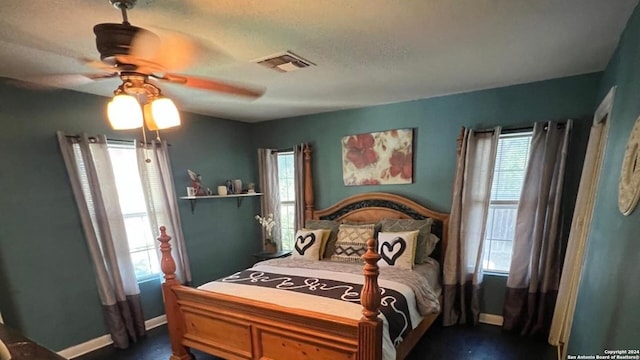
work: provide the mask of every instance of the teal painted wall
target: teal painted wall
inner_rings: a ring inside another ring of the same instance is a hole
[[[185,171],[190,168],[201,173],[206,184],[212,187],[232,177],[257,182],[256,147],[284,148],[303,141],[314,144],[314,167],[317,208],[325,207],[346,196],[360,192],[380,190],[406,195],[439,210],[448,212],[455,159],[455,140],[462,125],[484,128],[496,125],[515,127],[546,119],[590,119],[601,74],[597,73],[529,84],[395,104],[266,122],[253,125],[184,113],[182,128],[162,133],[169,142],[177,193],[181,196],[189,182]],[[91,265],[80,228],[79,218],[54,134],[57,129],[72,132],[103,133],[115,138],[134,139],[139,132],[112,132],[103,118],[106,98],[68,91],[36,92],[0,83],[0,166],[5,170],[0,178],[0,307],[6,322],[53,349],[59,350],[105,334]],[[258,227],[252,217],[259,212],[259,198],[248,198],[238,208],[234,199],[199,200],[192,215],[187,201],[180,201],[181,218],[191,260],[195,286],[252,264],[251,254],[260,248]],[[415,183],[410,185],[357,187],[342,186],[340,139],[344,135],[404,127],[416,128]],[[570,155],[574,169],[568,171],[568,196],[573,196],[586,142],[588,121],[578,121]],[[141,285],[147,318],[161,314],[162,306],[157,280]],[[487,309],[502,308],[490,299]]]
[[[586,75],[420,100],[394,104],[269,121],[257,124],[251,129],[255,143],[263,147],[286,148],[295,143],[305,141],[312,143],[314,160],[313,166],[317,208],[327,207],[346,196],[367,191],[387,191],[409,196],[438,210],[448,211],[450,207],[452,183],[454,175],[456,139],[462,125],[477,128],[488,128],[498,124],[509,127],[527,126],[536,121],[572,118],[577,119],[590,118],[601,73]],[[408,185],[359,186],[347,187],[343,185],[341,161],[341,138],[347,135],[367,132],[387,130],[397,128],[415,128],[415,149],[414,184]],[[579,121],[574,143],[584,147],[584,132]],[[580,159],[580,153],[575,158]]]
[[[107,98],[63,90],[39,92],[13,87],[0,78],[0,166],[3,170],[0,179],[0,307],[6,323],[54,350],[59,350],[104,335],[105,331],[93,271],[85,244],[76,207],[54,131],[100,133],[119,139],[133,139],[139,136],[139,131],[115,132],[110,130],[103,116]],[[232,199],[198,201],[196,213],[192,215],[187,201],[180,201],[180,212],[191,258],[195,285],[219,277],[252,264],[251,254],[260,248],[259,229],[252,217],[259,211],[258,198],[250,198],[239,209]],[[162,134],[172,145],[170,149],[177,193],[182,196],[189,182],[186,169],[190,168],[201,173],[205,183],[212,186],[229,178],[238,178],[255,181],[257,177],[255,149],[246,135],[249,131],[248,124],[183,113],[183,127]],[[140,284],[146,317],[151,318],[164,313],[158,280]]]
[[[640,10],[636,8],[627,25],[616,51],[605,72],[598,96],[598,103],[605,96],[611,86],[617,85],[616,97],[614,103],[602,173],[600,181],[586,257],[582,275],[568,350],[569,354],[602,354],[605,349],[638,349],[640,342],[640,287],[637,282],[640,277],[640,209],[636,209],[630,216],[622,216],[617,207],[618,179],[628,137],[636,119],[640,114],[640,66]]]
[[[260,228],[253,217],[260,212],[260,197],[250,197],[243,200],[239,208],[236,199],[202,199],[197,201],[194,213],[191,213],[189,202],[185,200],[181,201],[181,218],[193,271],[193,281],[196,286],[252,265],[254,261],[252,255],[262,248]],[[195,170],[203,176],[203,182],[215,192],[217,185],[222,185],[228,179],[242,179],[244,184],[251,182],[258,183],[257,151],[247,135],[250,130],[250,124],[226,120],[221,120],[201,115],[185,114],[186,120],[178,132],[169,133],[165,136],[171,145],[171,158],[173,171],[176,181],[177,195],[185,195],[188,184],[187,169]]]
[[[485,274],[480,292],[480,308],[482,313],[498,315],[502,315],[504,300],[506,293],[506,285],[507,277],[503,275],[497,275]]]
[[[601,73],[595,73],[546,81],[387,105],[312,115],[266,122],[257,124],[251,129],[255,143],[261,147],[286,148],[300,142],[310,142],[313,146],[313,165],[316,208],[324,208],[347,196],[367,191],[383,191],[401,194],[441,211],[449,211],[456,160],[456,139],[462,125],[479,129],[500,125],[510,127],[528,126],[537,121],[549,120],[576,119],[574,133],[570,147],[564,195],[568,203],[564,216],[565,227],[568,231],[588,137],[588,133]],[[347,135],[392,129],[397,128],[414,128],[414,183],[410,185],[356,186],[343,186],[341,158],[341,138]],[[486,275],[486,284],[481,302],[483,312],[501,315],[506,280],[504,276]]]

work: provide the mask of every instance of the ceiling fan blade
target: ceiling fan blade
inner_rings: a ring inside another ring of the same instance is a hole
[[[143,74],[150,75],[156,73],[162,73],[166,72],[166,68],[160,64],[152,61],[137,57],[133,55],[118,55],[115,57],[118,64],[118,71],[131,71]]]
[[[84,74],[80,74],[80,75],[90,79],[92,80],[96,80],[107,79],[116,77],[120,76],[118,72],[113,72],[109,73],[102,73]]]
[[[85,74],[54,74],[38,76],[33,76],[20,79],[23,83],[23,87],[36,90],[39,89],[45,90],[46,89],[65,88],[85,85],[97,80],[112,78],[118,76],[118,73],[87,73]]]
[[[101,61],[87,58],[81,58],[80,61],[82,61],[85,65],[95,69],[100,70],[107,72],[116,72],[116,70],[113,65],[110,65]]]
[[[140,59],[159,64],[166,69],[173,71],[185,69],[197,61],[200,56],[203,52],[203,44],[192,37],[175,31],[161,29],[157,30],[154,29],[155,32],[147,31],[139,31],[131,42],[130,55]]]
[[[154,76],[155,78],[183,85],[188,87],[223,93],[248,97],[253,98],[257,98],[263,95],[265,91],[264,89],[258,89],[236,85],[229,83],[217,80],[206,78],[175,74],[170,74],[166,73],[163,77]]]

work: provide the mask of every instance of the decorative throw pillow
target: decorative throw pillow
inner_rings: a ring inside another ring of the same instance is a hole
[[[374,223],[370,222],[362,222],[347,220],[343,220],[341,224],[348,225],[354,225],[361,226],[374,225],[374,235],[378,235],[376,234],[381,231],[381,223],[379,222]]]
[[[361,263],[364,261],[360,258],[366,251],[366,244],[369,239],[373,238],[374,232],[374,225],[343,225],[345,224],[339,226],[338,236],[335,246],[334,253],[331,257],[332,261],[355,262]]]
[[[413,269],[414,259],[416,252],[416,241],[419,231],[415,230],[416,231],[404,232],[380,232],[378,235],[378,252],[381,258],[378,262],[378,266],[392,266],[410,270]]]
[[[303,228],[302,231],[307,231],[320,230],[322,231],[321,248],[319,254],[319,259],[317,260],[322,260],[328,241],[329,238],[331,234],[331,230],[327,229],[313,229]]]
[[[322,247],[322,242],[323,230],[297,230],[294,240],[294,244],[292,252],[292,258],[300,258],[310,260],[319,260],[320,254],[320,250]]]
[[[322,258],[329,259],[333,253],[335,248],[335,244],[337,240],[337,235],[339,226],[338,222],[331,220],[316,220],[312,219],[305,222],[305,228],[312,229],[327,229],[331,231],[329,238],[325,246],[325,250],[323,254],[321,254]]]
[[[387,219],[381,219],[381,232],[394,232],[413,231],[418,230],[419,232],[417,242],[417,246],[415,258],[415,263],[420,264],[424,263],[435,247],[435,244],[428,246],[429,242],[429,234],[431,234],[431,227],[434,219],[428,218],[423,220],[407,219]]]
[[[434,250],[435,250],[437,244],[440,240],[440,238],[434,234],[430,233],[427,239],[426,245],[425,247],[425,251],[423,254],[423,258],[424,262],[426,262],[426,258],[432,255]],[[416,257],[418,256],[416,251]]]

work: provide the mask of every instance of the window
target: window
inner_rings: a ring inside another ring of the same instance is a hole
[[[520,133],[506,134],[501,135],[499,139],[494,170],[489,209],[487,219],[483,259],[483,270],[498,272],[509,272],[512,253],[512,244],[514,236],[517,211],[524,178],[532,134],[528,132]]]
[[[280,207],[280,219],[279,223],[282,243],[282,250],[289,250],[293,249],[295,230],[295,202],[294,159],[293,152],[280,152],[278,155],[278,175],[279,185]]]
[[[153,235],[151,229],[138,168],[134,143],[118,143],[108,143],[109,153],[113,169],[119,201],[124,220],[129,247],[136,277],[140,281],[154,277],[161,273]]]

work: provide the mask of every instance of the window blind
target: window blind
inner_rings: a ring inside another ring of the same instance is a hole
[[[499,141],[496,158],[496,162],[492,186],[491,201],[501,202],[503,201],[507,202],[518,201],[519,199],[527,163],[529,150],[531,139],[531,133],[521,134],[514,135],[504,135]]]

